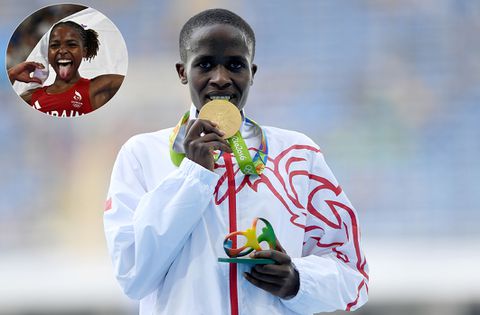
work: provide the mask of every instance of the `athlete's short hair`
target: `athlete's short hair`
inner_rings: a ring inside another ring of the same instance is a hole
[[[209,9],[199,13],[190,18],[183,26],[180,32],[179,41],[179,48],[181,61],[186,63],[187,55],[187,44],[189,41],[194,30],[201,27],[222,24],[230,25],[240,30],[245,36],[247,41],[247,45],[251,45],[252,51],[252,61],[255,53],[255,35],[253,30],[247,22],[235,13],[225,9]]]
[[[71,21],[66,21],[57,23],[53,26],[52,31],[56,28],[60,26],[67,26],[72,28],[78,32],[82,40],[84,46],[87,50],[85,58],[90,61],[92,59],[96,56],[99,49],[99,45],[98,34],[95,30],[91,29],[86,29],[81,25],[75,22]]]

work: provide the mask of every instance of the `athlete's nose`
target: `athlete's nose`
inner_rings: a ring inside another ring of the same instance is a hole
[[[67,52],[67,48],[66,45],[61,44],[58,49],[58,52],[61,53]]]
[[[217,86],[219,88],[224,88],[229,87],[232,83],[229,73],[229,71],[224,67],[220,65],[218,65],[211,73],[210,83]]]

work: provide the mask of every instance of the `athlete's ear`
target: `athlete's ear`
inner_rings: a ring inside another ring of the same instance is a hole
[[[81,57],[86,58],[87,54],[87,47],[83,47],[83,56]]]
[[[176,70],[182,84],[187,84],[188,82],[187,76],[186,73],[185,64],[183,63],[176,63]]]
[[[251,70],[252,72],[252,76],[250,81],[250,85],[253,85],[253,80],[255,75],[257,71],[257,66],[256,64],[252,64]]]

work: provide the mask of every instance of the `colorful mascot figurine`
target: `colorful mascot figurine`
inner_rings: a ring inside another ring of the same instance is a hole
[[[223,245],[225,252],[230,258],[219,258],[218,262],[242,263],[257,264],[264,264],[275,263],[275,261],[271,259],[261,259],[239,258],[240,257],[248,255],[253,251],[257,251],[262,250],[261,243],[267,242],[270,250],[276,250],[276,237],[272,226],[266,219],[257,217],[253,220],[252,227],[244,231],[236,231],[231,233],[226,236]],[[257,224],[260,219],[265,225],[261,230],[261,234],[257,236]],[[242,245],[237,248],[237,236],[242,236]]]

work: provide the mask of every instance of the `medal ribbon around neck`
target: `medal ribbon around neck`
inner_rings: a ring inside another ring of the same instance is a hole
[[[244,175],[260,175],[263,171],[267,162],[268,152],[268,146],[264,131],[257,123],[247,117],[245,121],[260,129],[262,134],[260,146],[252,160],[249,151],[239,130],[234,135],[227,139],[241,170]],[[169,137],[170,156],[174,165],[179,166],[186,154],[177,152],[173,148],[174,143],[182,126],[186,125],[189,119],[190,112],[186,112],[175,127]],[[217,161],[222,153],[214,153],[214,160]]]

